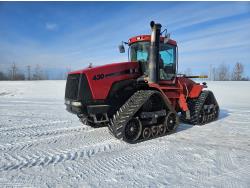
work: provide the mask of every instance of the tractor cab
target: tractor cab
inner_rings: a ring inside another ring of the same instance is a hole
[[[165,40],[167,39],[164,37],[160,37],[160,41],[159,52],[157,67],[159,76],[158,77],[158,81],[165,80],[171,80],[176,76],[177,68],[177,46],[176,41],[169,39]],[[141,35],[129,39],[128,43],[129,49],[129,61],[135,62],[135,61],[140,63],[141,69],[144,74],[144,75],[148,76],[149,74],[149,61],[150,51],[151,39],[151,35]]]

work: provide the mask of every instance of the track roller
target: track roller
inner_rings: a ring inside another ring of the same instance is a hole
[[[142,135],[144,139],[146,139],[150,138],[151,134],[151,129],[147,127],[145,128],[144,129]]]
[[[159,126],[152,126],[151,128],[152,136],[155,137],[157,136],[159,132],[158,127]]]
[[[160,135],[164,135],[166,132],[166,126],[162,124],[158,126],[159,134]]]

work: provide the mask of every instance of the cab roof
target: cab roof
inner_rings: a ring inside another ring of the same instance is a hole
[[[133,37],[129,39],[128,44],[130,45],[136,42],[143,41],[150,41],[151,39],[151,35],[140,35]],[[177,42],[175,40],[169,39],[167,43],[170,44],[171,44],[176,46],[177,44]],[[160,37],[160,41],[162,41],[163,43],[164,37]]]

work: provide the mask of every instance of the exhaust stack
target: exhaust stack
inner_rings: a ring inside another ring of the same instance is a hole
[[[150,25],[152,30],[151,39],[150,49],[149,54],[149,82],[153,83],[157,83],[159,79],[159,52],[160,42],[161,28],[161,24],[155,24],[154,21],[151,21]]]

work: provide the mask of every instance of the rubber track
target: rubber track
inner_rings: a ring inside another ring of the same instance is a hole
[[[199,116],[206,99],[209,95],[210,94],[212,95],[215,101],[216,105],[218,105],[216,100],[212,92],[208,90],[203,90],[198,99],[194,99],[189,101],[188,104],[190,108],[191,118],[191,120],[189,120],[189,124],[190,123],[194,125],[202,125],[209,122],[211,121],[202,122],[199,122]],[[211,120],[213,121],[216,119]]]
[[[140,90],[136,92],[135,92],[117,112],[113,117],[113,120],[110,121],[109,128],[110,132],[117,138],[119,139],[123,139],[123,134],[124,128],[127,123],[142,106],[153,94],[158,93],[157,91],[149,90]]]

